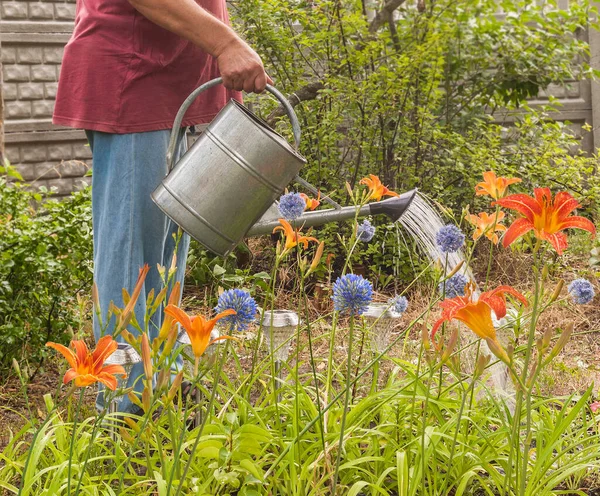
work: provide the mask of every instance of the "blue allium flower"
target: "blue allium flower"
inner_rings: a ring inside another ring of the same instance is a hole
[[[365,220],[357,227],[357,237],[360,241],[367,242],[371,241],[374,236],[376,228],[371,224],[369,220]]]
[[[254,321],[257,311],[257,304],[247,291],[236,289],[231,289],[224,292],[219,296],[215,312],[219,313],[229,309],[234,309],[237,313],[226,317],[220,320],[229,330],[243,331],[247,329],[249,324]]]
[[[406,297],[398,295],[388,300],[388,304],[391,305],[390,309],[395,312],[399,314],[403,314],[407,310],[408,306],[408,301]]]
[[[448,279],[440,283],[438,287],[440,294],[443,294],[445,298],[453,298],[465,295],[465,287],[469,282],[469,278],[462,274],[458,273]]]
[[[465,236],[459,228],[452,224],[448,224],[439,229],[436,235],[436,243],[441,251],[444,253],[448,253],[457,252],[464,244],[465,240]]]
[[[353,274],[348,274],[338,278],[334,284],[333,289],[333,294],[332,298],[334,302],[334,306],[335,310],[352,315],[360,315],[366,311],[368,306],[371,301],[373,291],[372,284],[361,276]]]
[[[283,217],[287,220],[294,220],[301,216],[304,211],[306,207],[306,202],[299,193],[291,192],[281,196],[279,200],[279,209]]]
[[[591,283],[585,279],[582,278],[574,280],[568,287],[568,290],[573,299],[575,303],[580,304],[586,304],[592,301],[595,295],[595,291]]]

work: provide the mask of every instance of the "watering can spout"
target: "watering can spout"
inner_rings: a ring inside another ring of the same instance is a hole
[[[415,188],[398,196],[377,202],[369,203],[360,208],[359,217],[385,215],[393,222],[397,221],[409,207],[418,191]],[[356,207],[351,206],[335,209],[330,209],[306,212],[301,215],[295,222],[296,226],[311,227],[319,226],[331,222],[339,222],[350,219],[353,219],[356,213]],[[258,236],[272,233],[273,229],[279,225],[279,219],[281,215],[276,205],[273,205],[253,227],[248,231],[247,236]]]

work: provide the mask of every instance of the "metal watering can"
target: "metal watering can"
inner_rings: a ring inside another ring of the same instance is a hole
[[[167,153],[168,174],[152,194],[152,198],[159,208],[185,231],[211,251],[225,257],[246,237],[271,233],[281,215],[274,203],[293,180],[316,195],[318,189],[296,175],[307,161],[298,151],[301,133],[299,122],[291,105],[281,93],[270,85],[266,87],[282,104],[291,122],[295,141],[294,147],[244,106],[233,99],[224,107],[180,160],[174,165],[174,155],[181,138],[180,128],[184,115],[197,96],[204,91],[222,82],[222,78],[216,78],[195,89],[182,104],[175,118]],[[354,218],[355,207],[342,207],[331,199],[324,197],[334,209],[306,212],[294,222],[298,225],[313,226]],[[413,190],[400,196],[366,205],[360,210],[359,216],[385,214],[395,221],[405,212],[417,191]]]

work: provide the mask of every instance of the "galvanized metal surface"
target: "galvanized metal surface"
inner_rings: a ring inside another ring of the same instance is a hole
[[[390,198],[382,201],[370,203],[362,207],[359,212],[359,217],[374,215],[386,215],[393,221],[397,221],[410,205],[415,195],[417,190],[411,190],[397,197]],[[293,222],[299,227],[310,227],[319,226],[331,222],[339,222],[354,218],[356,213],[356,207],[351,206],[338,209],[329,209],[306,212]],[[278,218],[282,217],[274,205],[265,214],[247,233],[248,236],[256,236],[271,233],[279,223]]]
[[[222,110],[154,192],[151,197],[161,209],[187,232],[210,250],[224,257],[241,241],[251,227],[276,200],[307,161],[281,136],[242,105],[232,99]],[[221,82],[220,78],[202,85],[189,96],[179,110],[172,131],[167,160],[171,168],[183,116],[195,98],[203,91]],[[285,107],[292,124],[297,146],[300,138],[300,127],[292,107],[277,90],[269,86],[268,90],[278,98]]]

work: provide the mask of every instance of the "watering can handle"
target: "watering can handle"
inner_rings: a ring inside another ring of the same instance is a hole
[[[179,131],[185,114],[198,95],[208,89],[222,83],[222,78],[220,77],[204,83],[193,91],[182,104],[177,113],[174,121],[167,153],[167,162],[169,173],[173,167],[175,152],[179,139]],[[291,122],[295,141],[295,148],[297,149],[300,143],[301,131],[298,119],[291,105],[284,95],[272,86],[267,84],[266,89],[278,99],[283,106]]]

